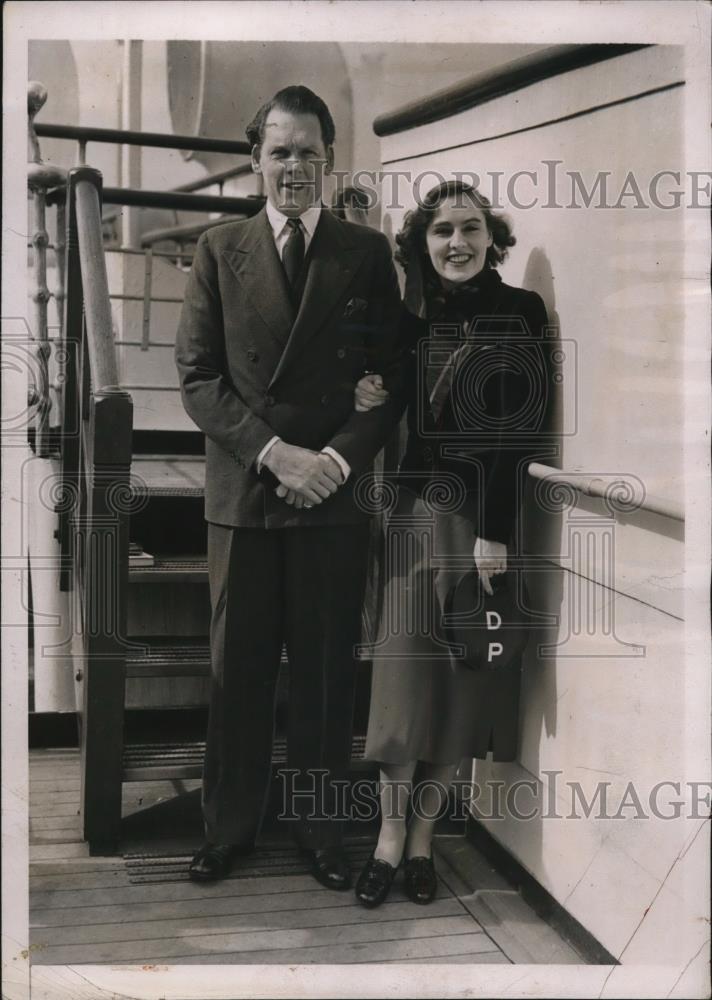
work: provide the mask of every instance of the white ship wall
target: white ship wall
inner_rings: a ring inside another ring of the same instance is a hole
[[[707,772],[691,754],[691,739],[710,695],[692,686],[698,677],[686,655],[683,523],[654,513],[611,514],[603,502],[586,497],[557,511],[536,509],[529,495],[526,506],[526,549],[546,557],[546,572],[528,574],[532,606],[555,617],[529,647],[524,668],[519,761],[511,765],[477,761],[473,777],[484,790],[488,780],[502,782],[502,803],[517,781],[526,781],[515,801],[524,812],[540,807],[534,819],[495,818],[485,790],[474,809],[487,830],[622,963],[661,962],[660,991],[672,988],[681,964],[695,956],[707,935],[700,873],[707,869],[708,831],[702,820],[639,818],[629,804],[616,819],[595,818],[543,818],[542,809],[569,817],[574,781],[590,802],[600,782],[608,782],[608,813],[616,814],[631,782],[649,815],[648,795],[657,783],[704,780]],[[589,189],[598,171],[609,170],[610,201],[616,202],[629,170],[646,184],[658,170],[683,170],[683,87],[637,96],[685,80],[681,50],[657,47],[625,55],[537,83],[448,118],[388,136],[380,144],[384,165],[413,174],[476,172],[484,194],[492,194],[492,174],[500,171],[501,197],[506,200],[506,181],[517,171],[534,171],[534,178],[521,177],[513,191],[522,205],[538,197],[536,208],[507,207],[518,242],[502,269],[503,280],[541,293],[566,355],[564,384],[556,389],[557,448],[540,462],[604,478],[616,473],[638,477],[647,493],[684,507],[684,392],[695,394],[695,385],[683,381],[685,300],[707,267],[702,255],[685,274],[683,211],[634,208],[630,197],[618,208],[548,208],[547,160],[561,160],[558,199],[564,206],[572,201],[566,171],[580,171]],[[385,231],[395,234],[414,199],[406,181],[402,184],[403,208],[385,209]],[[670,800],[685,797],[684,783],[680,795],[670,788],[660,790],[660,809],[674,813]],[[422,195],[438,181],[432,174],[422,180]],[[669,201],[670,181],[659,188],[662,201]]]

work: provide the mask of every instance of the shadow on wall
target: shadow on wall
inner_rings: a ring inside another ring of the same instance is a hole
[[[550,374],[547,390],[550,395],[547,406],[545,443],[538,462],[561,468],[563,455],[564,395],[561,382],[556,379],[561,373],[561,364],[556,362],[556,352],[560,349],[562,333],[556,303],[553,270],[546,250],[536,246],[529,255],[522,280],[523,287],[540,295],[546,308],[551,337],[546,339]],[[552,624],[544,627],[532,639],[526,653],[524,666],[522,712],[527,713],[526,724],[529,733],[540,734],[542,725],[547,736],[556,735],[556,706],[557,702],[555,662],[551,654],[541,658],[537,653],[538,647],[545,646],[550,649],[557,639],[558,627]],[[537,558],[555,554],[560,543],[562,514],[541,511],[534,497],[534,484],[530,477],[526,485],[523,526],[523,549]],[[561,571],[547,561],[545,569],[529,576],[528,587],[535,611],[560,618],[563,599],[563,580]],[[537,774],[539,761],[530,755],[526,767]],[[536,698],[526,697],[531,690],[527,674],[536,685]],[[538,726],[532,717],[531,712],[537,712],[540,719]]]
[[[531,611],[536,613],[541,623],[533,633],[523,659],[520,705],[520,735],[518,761],[525,770],[537,778],[541,770],[540,747],[545,740],[557,736],[557,688],[556,659],[552,647],[557,641],[564,597],[562,571],[550,560],[560,543],[561,513],[544,513],[535,500],[533,479],[526,477],[520,545],[521,554],[534,558],[539,568],[527,572],[526,579]],[[535,459],[541,463],[558,467],[562,466],[563,392],[555,377],[560,366],[554,360],[561,341],[560,321],[556,306],[553,270],[546,251],[536,246],[529,255],[522,282],[523,287],[539,294],[544,302],[548,316],[550,337],[546,346],[550,367],[547,391],[550,395],[547,408],[545,441]],[[539,870],[544,861],[543,846],[543,819],[538,814],[524,824],[516,824],[527,840],[526,862]],[[484,777],[507,780],[507,765],[487,764],[478,771]]]

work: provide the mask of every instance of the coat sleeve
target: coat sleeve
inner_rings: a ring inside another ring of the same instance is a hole
[[[391,372],[398,369],[398,338],[401,304],[400,291],[389,244],[385,236],[378,234],[372,311],[370,319],[371,335],[368,350],[371,369],[380,372]],[[400,392],[393,392],[387,402],[366,412],[354,412],[326,444],[347,460],[353,475],[358,475],[367,468],[389,438],[401,416],[405,405]]]
[[[546,377],[547,359],[542,347],[542,335],[547,319],[544,303],[537,293],[529,292],[522,301],[521,314],[531,341],[531,351],[519,351],[519,365],[502,365],[493,388],[493,411],[499,419],[499,440],[485,466],[484,492],[480,512],[482,537],[488,540],[508,543],[520,501],[524,484],[520,469],[532,448],[532,438],[543,431],[547,405],[545,394],[549,381]],[[505,430],[501,429],[507,418],[527,411],[527,428],[517,428],[516,423]],[[531,403],[531,391],[537,384],[544,388],[544,397]],[[527,444],[517,439],[520,433],[526,433]],[[534,372],[540,372],[544,365],[544,379],[539,379]]]
[[[226,360],[223,319],[216,264],[208,239],[208,233],[203,233],[198,242],[182,308],[176,340],[175,357],[178,370],[183,404],[189,416],[204,433],[230,454],[240,466],[249,467],[265,445],[275,435],[271,427],[251,410],[230,380]]]

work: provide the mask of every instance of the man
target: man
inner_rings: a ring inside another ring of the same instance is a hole
[[[389,363],[401,299],[388,243],[381,233],[337,220],[321,203],[323,177],[333,166],[334,123],[324,102],[304,86],[280,90],[247,127],[254,171],[262,176],[268,204],[255,218],[212,228],[199,239],[182,312],[175,351],[186,411],[206,435],[206,510],[212,615],[211,628],[212,689],[203,782],[203,810],[207,839],[190,864],[190,878],[203,882],[228,875],[233,857],[251,850],[259,828],[270,778],[275,690],[283,641],[289,661],[288,766],[297,772],[296,788],[314,794],[294,797],[295,834],[316,878],[329,888],[348,889],[351,877],[341,849],[341,824],[328,818],[337,803],[332,782],[347,778],[350,758],[355,671],[352,646],[358,642],[367,557],[368,519],[355,500],[354,484],[388,438],[399,414],[393,404],[362,413],[354,410],[354,386],[365,370]]]

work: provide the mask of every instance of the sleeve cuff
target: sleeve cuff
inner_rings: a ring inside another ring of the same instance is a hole
[[[272,446],[277,442],[281,440],[276,434],[266,444],[259,453],[255,461],[256,470],[258,474],[261,472],[263,462]]]
[[[341,455],[331,447],[327,446],[322,449],[322,453],[328,455],[337,463],[341,470],[343,478],[343,482],[346,482],[351,472],[351,467]]]

